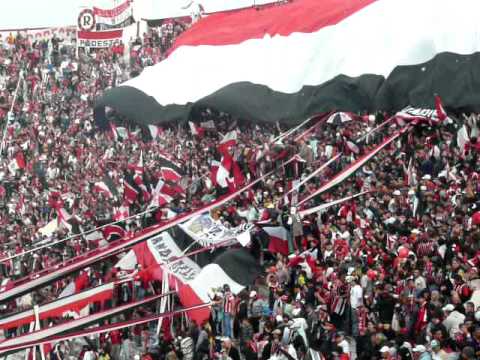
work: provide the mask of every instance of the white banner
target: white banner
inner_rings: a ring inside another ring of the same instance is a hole
[[[250,236],[249,238],[250,229],[254,226],[250,225],[246,226],[241,226],[234,228],[226,228],[220,221],[216,221],[208,214],[204,214],[193,218],[178,226],[193,239],[203,246],[213,246],[220,243],[224,246],[235,243],[237,241],[241,243],[244,246],[250,242]],[[232,239],[232,242],[224,243],[227,239]]]
[[[125,2],[116,7],[112,9],[106,10],[95,7],[94,6],[93,10],[95,17],[96,24],[102,24],[106,25],[110,27],[115,26],[122,24],[128,20],[133,14],[132,0],[126,0]]]

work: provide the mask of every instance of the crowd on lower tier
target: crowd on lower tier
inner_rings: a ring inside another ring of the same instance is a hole
[[[77,357],[82,360],[99,359],[259,359],[476,359],[480,356],[479,239],[479,170],[476,114],[460,116],[451,124],[419,125],[384,149],[352,176],[302,206],[306,208],[362,192],[367,194],[300,219],[290,214],[291,197],[284,196],[293,182],[302,179],[341,152],[339,158],[299,189],[297,196],[300,200],[400,128],[395,120],[371,134],[372,129],[386,120],[383,114],[336,124],[321,123],[302,138],[297,137],[308,125],[280,141],[272,141],[284,128],[238,121],[225,114],[206,108],[193,122],[215,124],[199,137],[184,126],[157,127],[155,136],[147,129],[138,128],[112,113],[116,129],[125,128],[127,136],[119,136],[118,131],[99,132],[92,115],[92,101],[106,89],[160,60],[178,30],[147,33],[127,59],[107,50],[77,54],[57,38],[35,43],[19,36],[0,47],[0,112],[7,125],[5,151],[0,161],[0,247],[4,256],[13,256],[34,247],[93,229],[102,224],[150,209],[152,192],[162,177],[160,166],[166,158],[184,171],[172,200],[144,216],[128,220],[123,224],[129,233],[165,220],[166,209],[177,214],[200,208],[229,191],[212,182],[211,171],[214,162],[223,159],[218,147],[223,135],[234,130],[238,138],[228,151],[242,173],[237,188],[273,169],[273,175],[218,209],[219,221],[235,226],[244,222],[268,222],[284,226],[292,236],[289,253],[271,253],[261,240],[266,236],[258,226],[254,232],[251,249],[265,270],[259,279],[241,293],[233,294],[228,286],[215,293],[211,319],[207,324],[195,324],[184,318],[175,318],[156,336],[156,323],[126,329],[89,340]],[[83,235],[46,249],[11,259],[2,265],[3,279],[19,279],[103,245]],[[57,298],[72,279],[64,279],[7,305],[4,313]],[[135,286],[125,285],[116,291],[115,304],[128,302],[146,294],[158,292],[159,284],[136,280]],[[115,257],[89,269],[84,287],[111,281]],[[124,183],[134,176],[142,163],[142,183],[147,190],[132,201],[125,200]],[[61,342],[48,351],[49,359],[68,359],[73,353],[74,342]],[[121,316],[121,320],[142,317],[156,309],[145,307]],[[281,167],[281,163],[298,154],[295,167]],[[112,195],[98,190],[99,181],[109,185]],[[112,304],[91,304],[93,312]],[[13,329],[7,336],[15,336],[27,329]],[[468,138],[458,135],[463,125]],[[23,78],[16,92],[21,69]],[[14,100],[13,112],[7,115]]]

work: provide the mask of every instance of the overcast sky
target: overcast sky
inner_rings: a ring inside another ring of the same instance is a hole
[[[70,25],[76,24],[78,14],[81,6],[92,6],[93,3],[100,7],[105,4],[108,9],[108,4],[113,4],[113,0],[2,0],[0,7],[0,30],[34,27],[50,27]]]
[[[42,27],[53,27],[71,25],[75,25],[81,7],[92,7],[93,5],[106,9],[114,7],[114,4],[120,4],[125,0],[0,0],[0,30]],[[134,0],[135,9],[142,17],[155,18],[181,16],[189,15],[190,10],[181,10],[185,5],[190,3],[191,0]],[[239,8],[271,2],[276,0],[194,0],[203,5],[207,12],[220,11],[235,8]]]

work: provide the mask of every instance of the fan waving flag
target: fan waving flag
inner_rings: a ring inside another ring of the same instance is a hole
[[[96,102],[96,119],[105,122],[105,106],[112,108],[134,122],[145,125],[175,121],[186,123],[193,114],[205,108],[211,108],[228,113],[237,118],[253,121],[298,123],[315,114],[324,111],[374,112],[378,110],[398,111],[409,105],[418,108],[433,108],[433,93],[439,93],[446,105],[456,104],[463,108],[480,110],[476,100],[480,94],[480,56],[473,55],[480,50],[476,25],[480,2],[467,0],[412,0],[392,1],[358,0],[354,1],[334,0],[295,0],[282,5],[268,7],[258,11],[255,7],[213,14],[201,19],[177,38],[167,58],[154,66],[145,68],[142,74],[107,91]],[[398,19],[414,19],[421,19],[421,24],[439,24],[438,19],[449,19],[441,26],[417,26],[397,27]],[[469,90],[465,91],[466,81]]]

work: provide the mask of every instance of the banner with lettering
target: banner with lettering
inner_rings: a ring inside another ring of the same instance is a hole
[[[439,118],[435,109],[429,109],[417,108],[410,106],[408,106],[403,109],[395,114],[395,117],[398,123],[403,126],[407,123],[423,123],[434,124],[439,122]]]
[[[189,258],[184,256],[185,255],[172,237],[168,232],[164,232],[151,238],[145,242],[136,245],[114,266],[122,270],[129,271],[133,271],[137,265],[141,265],[141,271],[149,271],[149,277],[161,280],[163,271],[166,270],[169,274],[173,276],[172,283],[176,281],[185,282],[192,280],[197,276],[201,269],[199,265]]]
[[[120,28],[120,30],[104,31],[77,31],[77,46],[81,48],[110,48],[117,45],[122,41],[123,32]]]
[[[183,282],[183,283],[194,279],[200,271],[200,266],[188,257],[183,257],[184,253],[177,245],[172,237],[167,231],[159,235],[152,238],[147,241],[147,247],[158,265],[164,265],[168,272]]]
[[[213,246],[221,244],[223,246],[232,245],[238,241],[244,246],[250,242],[250,233],[251,225],[240,226],[233,228],[228,228],[219,221],[214,220],[209,214],[204,214],[193,218],[178,226],[195,241],[199,243],[203,246]]]

